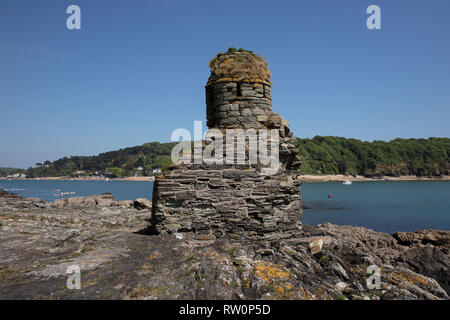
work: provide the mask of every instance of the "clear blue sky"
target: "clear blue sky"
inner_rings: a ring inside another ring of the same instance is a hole
[[[27,167],[35,163],[73,155],[90,155],[153,141],[169,142],[172,130],[179,128],[193,129],[193,120],[205,120],[204,86],[209,75],[208,62],[217,53],[231,46],[251,49],[268,59],[274,85],[272,91],[274,111],[288,119],[295,136],[335,135],[370,140],[388,140],[398,137],[450,137],[450,0],[415,0],[344,0],[272,1],[260,0],[136,0],[132,1],[60,0],[47,1],[1,0],[0,7],[0,166]],[[66,27],[66,9],[72,3],[81,7],[82,31],[69,31]],[[366,29],[366,9],[371,3],[381,6],[382,30]]]

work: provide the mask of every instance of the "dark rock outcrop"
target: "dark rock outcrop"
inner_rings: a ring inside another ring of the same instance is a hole
[[[330,235],[334,237],[342,243],[342,247],[345,252],[351,252],[364,257],[365,261],[381,266],[385,264],[402,266],[415,272],[435,279],[446,292],[450,295],[450,231],[432,230],[425,230],[410,232],[398,232],[390,235],[373,231],[362,227],[338,226],[327,223],[313,228],[308,228],[305,232],[306,234],[323,235]]]
[[[152,207],[152,201],[144,198],[139,198],[135,200],[133,204],[136,209],[140,210],[147,209],[151,209]]]
[[[63,198],[55,200],[52,204],[53,207],[58,208],[70,207],[97,206],[110,206],[115,205],[115,200],[114,196],[110,193],[106,193],[99,195],[95,195],[84,197],[77,197]]]
[[[13,193],[10,193],[2,189],[0,189],[0,197],[5,198],[22,198],[18,195]]]
[[[415,245],[419,246],[421,245],[425,246],[429,244],[436,246],[443,245],[449,246],[450,245],[449,241],[448,232],[444,231],[434,230],[421,230],[423,231],[407,232],[397,232],[392,235],[398,242],[398,243],[406,246]]]

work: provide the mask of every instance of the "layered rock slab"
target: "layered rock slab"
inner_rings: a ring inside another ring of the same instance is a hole
[[[299,182],[288,176],[262,176],[254,169],[237,169],[232,166],[192,165],[194,166],[177,168],[166,172],[163,179],[159,179],[155,185],[154,194],[154,205],[152,217],[152,224],[159,233],[180,233],[193,232],[197,235],[215,238],[228,234],[233,234],[252,239],[262,238],[267,239],[279,239],[293,236],[301,230],[301,199]]]

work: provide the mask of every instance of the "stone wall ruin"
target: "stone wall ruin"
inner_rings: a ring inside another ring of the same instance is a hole
[[[201,238],[216,238],[226,234],[253,239],[279,239],[293,237],[301,230],[302,207],[298,169],[300,162],[297,155],[297,142],[288,128],[288,122],[272,111],[270,72],[264,59],[252,53],[246,52],[229,52],[224,54],[219,54],[210,63],[211,74],[206,85],[206,104],[207,124],[209,128],[224,131],[228,129],[261,130],[270,130],[269,141],[275,139],[279,145],[279,159],[280,166],[276,174],[268,175],[264,173],[261,163],[234,163],[213,164],[209,163],[172,165],[155,182],[153,194],[152,225],[160,234],[179,234]],[[244,152],[248,155],[250,151],[247,141]]]

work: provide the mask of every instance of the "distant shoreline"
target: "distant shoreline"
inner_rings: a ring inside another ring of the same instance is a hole
[[[450,176],[432,177],[404,176],[394,177],[388,176],[384,176],[381,178],[371,178],[358,175],[359,176],[343,175],[300,175],[298,180],[305,182],[342,182],[347,180],[352,181],[387,181],[385,180],[394,181],[450,181]],[[107,178],[97,178],[89,177],[85,178],[51,177],[40,177],[39,180],[50,181],[107,181]],[[108,178],[111,181],[154,181],[156,177],[150,176],[143,176],[139,177]],[[36,178],[14,178],[0,177],[0,180],[36,180]]]
[[[152,176],[144,176],[146,177],[140,176],[142,177],[134,177],[112,178],[100,178],[90,177],[82,178],[76,177],[72,178],[64,177],[40,177],[39,180],[48,181],[153,181],[156,179]],[[32,180],[37,180],[37,178],[14,178],[0,177],[0,180],[25,180],[23,181]]]
[[[394,177],[388,176],[384,176],[381,178],[371,178],[358,175],[359,176],[343,175],[301,175],[298,180],[305,182],[342,182],[347,180],[352,181],[387,181],[385,180],[394,181],[450,181],[450,176],[432,177],[405,176]]]

